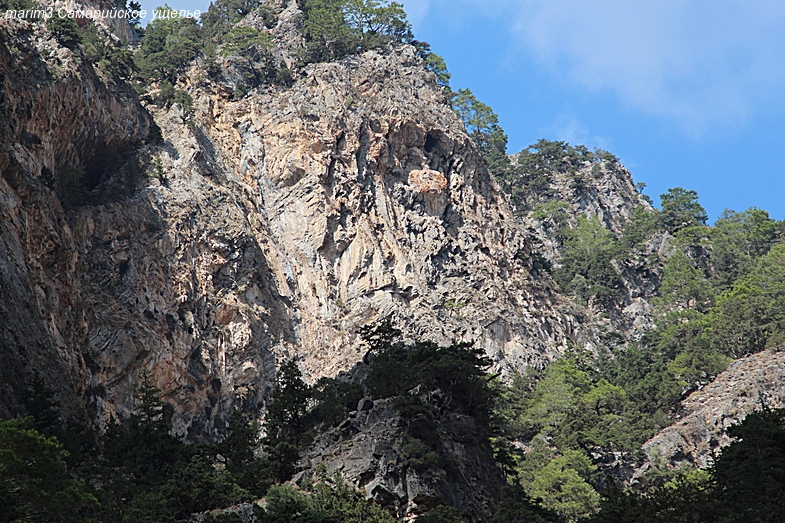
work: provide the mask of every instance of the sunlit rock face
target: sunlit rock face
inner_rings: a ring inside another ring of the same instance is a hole
[[[725,371],[719,374],[715,380],[689,395],[679,406],[678,421],[661,431],[643,445],[648,460],[627,479],[634,483],[645,483],[644,473],[655,467],[665,470],[674,470],[684,467],[705,467],[711,465],[715,456],[732,441],[726,433],[727,428],[738,423],[750,413],[764,405],[770,408],[783,408],[785,404],[785,352],[778,350],[768,350],[733,361]]]
[[[498,372],[543,365],[560,355],[569,342],[593,344],[594,336],[546,276],[535,280],[530,274],[532,244],[484,168],[476,149],[412,47],[403,46],[306,67],[289,87],[263,87],[236,101],[196,64],[180,86],[194,98],[194,114],[141,106],[132,90],[92,69],[38,28],[13,20],[4,26],[14,43],[1,43],[3,84],[2,177],[3,298],[2,343],[5,374],[3,409],[12,414],[34,369],[49,379],[67,406],[87,405],[89,418],[101,421],[130,412],[140,372],[148,369],[171,408],[176,431],[196,441],[219,438],[232,408],[263,409],[279,361],[297,355],[308,379],[335,375],[359,362],[365,351],[355,331],[359,327],[390,316],[409,339],[472,341],[486,350]],[[298,14],[291,4],[279,13],[280,54],[284,59],[297,40],[289,33]],[[86,175],[86,194],[75,195],[61,189],[63,172]],[[120,160],[120,169],[105,160],[107,150]],[[153,117],[163,139],[150,138]]]

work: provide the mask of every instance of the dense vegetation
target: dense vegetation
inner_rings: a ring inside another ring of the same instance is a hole
[[[659,523],[739,522],[770,523],[782,521],[785,517],[785,423],[785,409],[774,410],[763,407],[760,411],[750,414],[743,422],[728,429],[728,433],[735,441],[720,453],[712,467],[686,474],[647,494],[628,492],[611,489],[599,512],[585,520],[591,523],[629,523],[643,521]]]
[[[412,42],[411,28],[401,4],[384,0],[300,0],[300,5],[305,15],[304,32],[307,43],[307,50],[304,59],[309,62],[332,60],[367,50],[381,47],[391,42]]]
[[[264,85],[291,85],[294,73],[271,52],[275,44],[271,33],[266,31],[277,24],[275,12],[260,0],[215,0],[201,19],[201,24],[191,18],[159,18],[146,27],[140,50],[135,57],[139,86],[157,85],[159,95],[152,97],[157,104],[167,106],[173,103],[173,87],[189,63],[199,56],[203,57],[206,70],[213,80],[226,80],[235,85],[235,98],[240,98],[251,89]],[[333,60],[393,43],[414,43],[410,26],[401,5],[387,0],[303,0],[299,4],[304,16],[301,28],[307,47],[299,58],[297,69],[308,63]],[[264,25],[263,29],[236,25],[241,19],[254,12]],[[429,63],[437,67],[436,58],[430,58]],[[423,50],[423,57],[428,58],[432,53]],[[221,67],[216,63],[219,58],[224,61]],[[420,48],[427,51],[427,43]],[[168,5],[158,9],[169,10]]]
[[[267,510],[254,506],[256,522],[289,522],[296,513],[309,513],[307,521],[393,522],[392,518],[380,508],[366,503],[338,477],[328,477],[322,473],[305,494],[288,487],[276,486],[292,477],[298,457],[298,440],[306,434],[306,427],[324,423],[325,419],[317,410],[331,404],[335,416],[336,396],[325,392],[327,379],[314,388],[306,386],[295,363],[290,361],[282,366],[267,409],[264,427],[267,436],[260,438],[260,426],[238,411],[232,415],[226,437],[214,445],[187,444],[172,435],[171,419],[149,375],[143,374],[136,393],[137,407],[128,419],[116,421],[96,440],[91,432],[78,433],[60,420],[51,394],[39,381],[27,404],[31,417],[0,422],[0,503],[3,507],[0,521],[39,521],[168,522],[185,521],[194,513],[251,501],[267,494]],[[321,397],[307,421],[305,405],[317,394]],[[225,522],[238,521],[237,517],[227,513],[216,520]],[[338,401],[342,420],[348,410]],[[65,449],[61,439],[70,444],[71,452]]]
[[[646,196],[618,235],[597,218],[582,216],[571,222],[566,211],[568,205],[554,187],[556,177],[568,180],[572,192],[591,191],[591,178],[612,174],[620,168],[618,159],[605,151],[542,140],[510,158],[506,153],[506,137],[493,110],[465,90],[452,98],[453,107],[483,156],[485,165],[511,200],[518,214],[539,221],[560,246],[560,257],[555,267],[544,264],[559,288],[592,313],[611,318],[625,305],[625,276],[620,268],[629,264],[662,275],[655,304],[656,327],[639,339],[626,340],[614,330],[600,326],[605,346],[593,355],[576,348],[544,370],[532,370],[515,378],[510,387],[502,387],[495,412],[497,458],[511,482],[570,522],[605,507],[596,521],[613,521],[617,503],[629,502],[640,508],[637,516],[661,511],[661,521],[713,521],[718,519],[669,519],[700,492],[704,501],[720,495],[717,487],[687,479],[710,476],[653,469],[649,481],[660,486],[675,476],[681,477],[650,496],[614,493],[598,464],[616,461],[641,462],[640,444],[669,423],[680,400],[724,370],[732,359],[766,349],[780,349],[785,341],[785,317],[782,313],[785,272],[785,222],[774,221],[764,210],[752,208],[743,212],[726,211],[711,227],[696,192],[677,187],[661,195],[659,211]],[[647,250],[647,242],[656,236],[672,245],[665,255]]]
[[[519,481],[531,495],[541,495],[546,505],[572,518],[597,510],[599,498],[587,488],[587,483],[602,493],[604,480],[592,463],[612,458],[612,452],[625,452],[627,461],[636,461],[639,445],[660,428],[672,423],[672,414],[683,396],[714,378],[732,359],[768,348],[776,349],[782,346],[783,328],[781,288],[785,267],[785,245],[777,243],[782,233],[782,223],[772,221],[764,211],[752,209],[743,213],[728,212],[711,227],[697,224],[674,231],[676,249],[665,266],[659,297],[656,301],[657,327],[640,339],[621,344],[620,339],[608,337],[608,346],[595,357],[577,352],[541,371],[518,377],[506,394],[500,412],[510,420],[508,437],[525,441],[532,447],[513,469]],[[579,299],[607,300],[620,288],[619,275],[610,263],[625,246],[625,237],[616,238],[596,221],[581,220],[577,229],[565,234],[563,266],[553,273],[559,283]],[[540,489],[543,475],[557,473],[560,495]],[[654,468],[652,482],[666,472]],[[694,219],[693,206],[685,206],[686,212]]]
[[[278,23],[276,11],[261,0],[215,0],[199,19],[179,16],[179,12],[166,4],[155,8],[157,14],[146,27],[142,28],[139,20],[128,20],[142,37],[137,51],[132,54],[127,42],[118,42],[92,21],[78,25],[73,18],[61,17],[56,10],[45,24],[48,31],[61,44],[80,54],[112,77],[133,81],[140,93],[159,105],[168,107],[175,103],[176,86],[187,68],[194,60],[201,58],[205,69],[213,81],[227,81],[235,85],[235,97],[240,97],[251,89],[263,85],[292,85],[293,73],[281,59],[272,52],[276,43],[271,31]],[[425,62],[425,67],[435,73],[440,85],[447,86],[450,78],[443,59],[430,51],[428,43],[415,41],[402,4],[388,0],[298,0],[303,16],[299,29],[305,41],[305,48],[296,58],[295,68],[300,68],[309,63],[333,60],[398,43],[413,44]],[[0,0],[0,9],[24,10],[40,8],[35,0]],[[239,22],[252,13],[260,24],[237,26]],[[141,9],[139,2],[131,1],[125,4],[127,10]]]
[[[510,482],[490,523],[537,522],[624,521],[780,521],[785,491],[785,410],[763,409],[727,432],[736,441],[722,452],[709,470],[682,472],[659,488],[645,493],[620,492],[610,480],[601,475],[590,450],[630,447],[637,439],[634,422],[646,417],[636,399],[585,365],[589,361],[576,354],[554,363],[538,376],[518,377],[511,387],[501,386],[487,371],[488,362],[479,350],[463,344],[441,347],[428,343],[403,344],[389,321],[363,330],[370,349],[367,377],[359,383],[326,379],[307,387],[294,360],[283,364],[267,408],[264,439],[259,437],[260,427],[235,410],[225,439],[213,445],[186,444],[171,434],[171,421],[150,376],[143,373],[136,396],[138,405],[130,418],[116,422],[96,441],[79,426],[62,424],[49,392],[38,382],[26,405],[33,416],[0,422],[0,501],[5,509],[0,521],[135,521],[166,522],[186,521],[192,514],[266,497],[266,506],[253,505],[254,521],[274,523],[295,521],[391,523],[394,519],[379,506],[368,503],[338,476],[328,476],[322,469],[302,491],[282,485],[295,471],[300,449],[318,433],[341,423],[364,395],[386,400],[399,412],[408,464],[422,474],[445,466],[446,452],[440,445],[439,421],[448,414],[470,416],[494,428],[483,436],[496,448],[498,464]],[[417,519],[422,523],[459,523],[460,515],[451,507],[439,507]],[[240,517],[225,511],[204,521],[239,522]],[[524,455],[504,444],[512,439],[528,441]],[[73,450],[67,451],[60,438]]]

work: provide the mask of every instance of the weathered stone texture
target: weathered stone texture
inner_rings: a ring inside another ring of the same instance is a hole
[[[4,109],[2,210],[7,282],[4,286],[4,358],[15,363],[6,408],[12,411],[32,368],[43,372],[74,404],[87,403],[98,421],[130,411],[139,372],[148,368],[174,410],[175,430],[196,440],[220,437],[233,404],[249,409],[263,407],[280,360],[298,355],[309,380],[348,369],[364,356],[356,328],[391,316],[408,337],[438,341],[473,340],[487,351],[501,372],[548,364],[571,342],[591,344],[594,337],[547,279],[537,281],[528,274],[531,246],[439,88],[411,47],[374,51],[339,62],[309,65],[291,88],[262,88],[235,102],[196,65],[183,85],[195,99],[195,114],[150,108],[163,135],[163,146],[144,143],[152,121],[128,87],[111,83],[37,29],[14,20],[15,52],[2,45]],[[129,155],[141,164],[133,190],[114,193],[103,172],[96,172],[90,205],[64,208],[44,182],[47,174],[68,167],[94,169],[98,152],[108,148]]]

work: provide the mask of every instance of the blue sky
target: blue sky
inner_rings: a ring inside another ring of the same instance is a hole
[[[402,0],[418,39],[430,42],[433,51],[443,56],[452,75],[452,88],[470,87],[479,99],[493,107],[509,137],[509,152],[515,152],[543,138],[603,148],[617,155],[654,200],[669,187],[678,186],[696,190],[712,221],[726,208],[740,211],[752,206],[768,210],[774,218],[785,219],[785,88],[785,3],[780,0],[716,0],[712,2],[671,0]],[[176,8],[205,9],[208,2],[169,1]]]

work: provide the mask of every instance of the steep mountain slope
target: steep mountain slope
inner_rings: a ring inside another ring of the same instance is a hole
[[[645,481],[644,474],[654,467],[665,471],[688,467],[704,467],[711,465],[716,454],[731,441],[726,433],[726,429],[742,420],[751,412],[765,406],[772,408],[782,408],[785,404],[785,353],[778,351],[766,351],[736,360],[712,382],[692,394],[680,404],[677,422],[661,431],[642,446],[649,461],[634,472],[632,481]]]
[[[608,348],[620,349],[647,333],[656,336],[642,343],[649,352],[646,358],[674,358],[666,352],[681,349],[695,332],[727,329],[740,358],[721,372],[689,373],[675,364],[669,365],[675,389],[668,416],[675,421],[643,444],[643,465],[634,466],[631,459],[605,459],[600,466],[626,485],[649,486],[681,468],[710,466],[718,453],[731,442],[725,431],[762,405],[777,408],[782,407],[781,344],[776,337],[777,327],[762,328],[763,336],[774,336],[764,352],[750,355],[755,349],[753,330],[744,331],[745,322],[753,325],[764,321],[753,316],[733,315],[729,305],[708,314],[700,324],[701,313],[694,312],[674,295],[683,287],[703,285],[704,292],[711,293],[709,279],[722,290],[723,270],[738,275],[750,270],[751,262],[729,255],[729,243],[742,245],[740,251],[754,252],[755,218],[771,229],[760,252],[765,252],[777,241],[776,224],[761,210],[727,214],[713,227],[697,227],[677,238],[660,228],[641,235],[645,221],[640,218],[653,210],[648,200],[636,191],[629,173],[609,154],[586,152],[563,143],[542,141],[512,159],[520,170],[502,180],[516,205],[516,212],[542,242],[542,251],[557,271],[576,244],[567,245],[569,233],[585,226],[585,218],[593,220],[615,240],[607,260],[613,267],[620,292],[601,302],[595,297],[573,296],[578,303],[583,303],[602,333],[601,339]],[[688,266],[670,267],[669,294],[661,289],[667,261],[678,251]],[[660,329],[655,331],[653,299],[662,296],[658,317]],[[700,357],[690,353],[679,364],[701,366]],[[706,305],[724,300],[716,289],[714,298],[703,295]],[[763,272],[778,270],[782,262],[773,261]],[[722,315],[727,323],[709,323]],[[770,284],[746,281],[768,289]],[[689,334],[688,321],[695,321]],[[722,338],[702,338],[711,342]]]
[[[17,20],[0,20],[0,321],[0,416],[25,414],[24,400],[38,375],[53,389],[65,413],[104,427],[109,418],[126,416],[135,406],[134,391],[144,370],[161,390],[176,433],[189,441],[214,441],[224,437],[232,410],[263,416],[280,363],[296,357],[309,382],[362,367],[367,351],[357,330],[389,317],[408,340],[473,341],[493,360],[491,370],[507,377],[531,367],[544,367],[572,347],[607,355],[602,346],[621,350],[653,327],[651,299],[657,296],[667,258],[675,251],[674,238],[663,230],[631,239],[629,225],[653,207],[634,187],[630,173],[610,154],[546,143],[538,156],[520,154],[511,160],[520,191],[508,198],[483,165],[483,159],[414,46],[393,45],[334,61],[302,65],[302,14],[297,2],[273,1],[269,11],[252,13],[240,23],[274,37],[269,51],[284,80],[253,85],[246,83],[253,64],[230,54],[192,63],[177,85],[193,102],[156,106],[163,84],[153,85],[142,104],[129,84],[91,65],[78,48],[65,47],[45,26]],[[350,482],[403,519],[447,502],[472,521],[489,517],[504,479],[493,460],[486,427],[468,415],[441,412],[435,422],[440,466],[419,469],[407,454],[400,413],[388,401],[364,399],[350,417],[316,437],[301,459],[301,484],[322,464],[329,472],[340,471]],[[636,473],[685,461],[703,465],[714,448],[728,442],[721,430],[748,412],[760,393],[779,406],[780,352],[744,358],[682,404],[681,420],[644,445],[649,462]],[[623,247],[606,260],[615,280],[608,296],[583,295],[557,272],[567,264],[570,235],[591,221]]]
[[[513,174],[505,177],[502,182],[523,222],[539,241],[541,255],[556,269],[562,264],[566,229],[578,229],[580,219],[594,220],[619,240],[624,240],[625,232],[636,213],[649,213],[654,210],[650,202],[633,183],[631,173],[612,155],[604,151],[590,152],[583,146],[573,147],[565,143],[542,141],[529,149],[512,156]],[[673,251],[670,234],[660,233],[646,236],[623,252],[615,253],[612,260],[613,270],[619,277],[613,297],[609,300],[599,301],[593,298],[586,302],[588,312],[606,331],[621,334],[623,339],[635,339],[654,326],[650,300],[657,295],[664,263]]]
[[[474,340],[492,356],[499,370],[544,364],[561,353],[568,342],[590,343],[593,335],[576,320],[569,302],[529,275],[531,246],[481,164],[479,156],[412,48],[402,47],[307,67],[291,88],[269,88],[232,102],[223,87],[209,82],[198,66],[187,76],[196,114],[190,118],[177,108],[153,111],[163,134],[163,146],[142,145],[128,162],[140,164],[135,177],[122,170],[112,175],[91,159],[107,148],[129,155],[124,147],[139,143],[148,134],[149,118],[130,92],[119,84],[111,96],[86,62],[51,73],[54,56],[77,63],[74,53],[56,43],[41,27],[17,21],[5,33],[31,45],[3,51],[6,133],[3,178],[5,241],[14,274],[4,286],[3,357],[16,372],[7,381],[6,412],[16,412],[28,371],[35,369],[73,398],[80,396],[98,420],[129,411],[139,370],[148,368],[174,410],[175,429],[195,439],[219,437],[233,404],[252,409],[264,404],[278,361],[298,354],[312,379],[348,368],[363,356],[354,331],[360,326],[391,315],[411,338]],[[43,180],[53,172],[63,199],[68,169],[86,171],[85,205],[62,205]],[[29,91],[17,71],[22,63],[39,79],[40,90]],[[37,127],[44,126],[29,140],[18,141]],[[297,15],[294,2],[281,16]]]
[[[389,401],[364,399],[348,419],[318,437],[305,454],[301,463],[305,470],[294,477],[294,483],[301,485],[314,479],[314,471],[323,466],[329,475],[338,472],[363,493],[402,519],[427,512],[440,504],[456,507],[465,518],[472,521],[488,520],[498,502],[504,479],[494,460],[488,441],[488,428],[470,416],[450,414],[438,420],[436,427],[439,443],[437,464],[417,463],[399,411]]]

